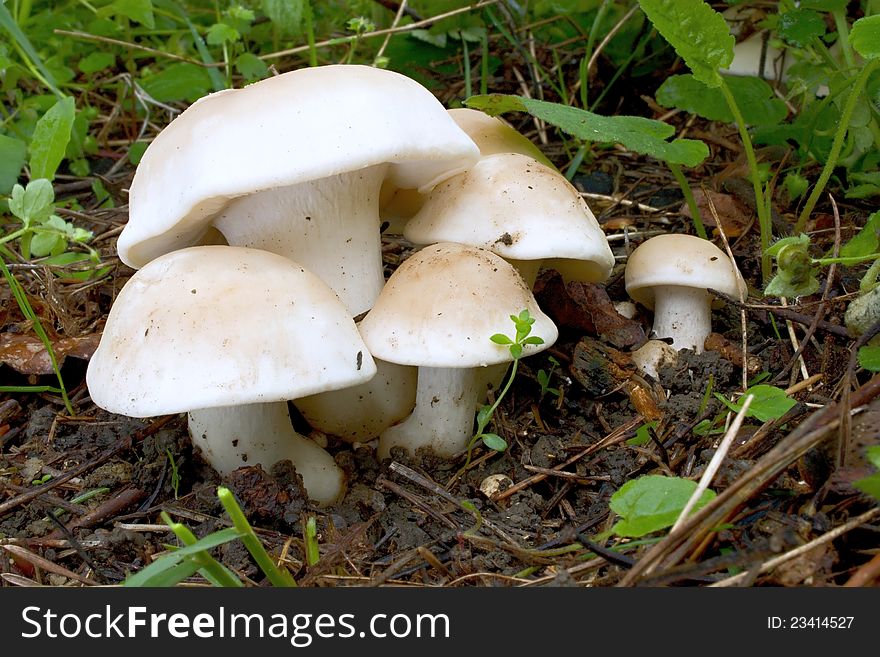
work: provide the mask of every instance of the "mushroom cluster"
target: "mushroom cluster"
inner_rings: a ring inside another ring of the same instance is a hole
[[[558,329],[539,307],[531,290],[541,266],[553,266],[569,281],[604,282],[615,262],[601,227],[580,194],[525,137],[500,120],[472,110],[446,110],[426,88],[398,73],[364,66],[334,65],[291,71],[240,89],[218,92],[196,101],[156,137],[144,154],[130,187],[130,218],[117,243],[120,260],[137,270],[117,296],[86,376],[92,398],[102,409],[137,417],[186,412],[193,443],[219,473],[291,459],[312,501],[332,505],[345,491],[344,473],[327,450],[292,428],[289,403],[316,430],[356,443],[378,438],[378,455],[388,457],[394,447],[414,452],[425,447],[444,458],[465,450],[473,437],[476,412],[490,386],[498,388],[513,351],[491,339],[510,330],[510,316],[527,311],[537,340],[523,344],[523,357],[553,345]],[[632,253],[625,279],[630,296],[655,311],[654,333],[680,348],[700,349],[709,327],[709,287],[736,294],[740,284],[724,254],[703,239],[688,246],[655,238]],[[384,221],[419,248],[385,281],[380,234]],[[660,253],[677,255],[673,263],[660,266]],[[690,275],[694,291],[678,275]]]

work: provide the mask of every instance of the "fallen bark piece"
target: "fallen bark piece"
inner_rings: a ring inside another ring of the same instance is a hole
[[[752,354],[744,354],[740,345],[724,337],[723,335],[714,332],[709,334],[704,343],[705,350],[719,353],[722,357],[740,368],[745,367],[748,374],[753,375],[761,371],[763,366],[760,359]]]
[[[600,396],[619,389],[627,395],[637,412],[647,421],[661,420],[663,414],[657,405],[650,391],[633,377],[636,370],[628,355],[585,336],[574,349],[570,370],[573,377],[590,393],[595,396]]]
[[[631,347],[645,342],[646,338],[644,330],[639,322],[626,318],[619,313],[610,299],[604,287],[591,283],[573,282],[565,283],[561,274],[555,271],[549,271],[540,277],[536,283],[534,293],[539,304],[558,326],[580,330],[602,339],[618,348]]]

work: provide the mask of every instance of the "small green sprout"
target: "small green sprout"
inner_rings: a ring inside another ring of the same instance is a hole
[[[549,371],[544,370],[543,368],[538,370],[536,376],[538,382],[541,388],[539,399],[539,404],[548,393],[557,398],[561,397],[561,392],[559,388],[550,387],[551,377],[560,364],[554,357],[550,356],[548,360],[550,361],[551,367]]]
[[[513,361],[506,383],[492,405],[482,405],[477,414],[477,430],[468,445],[468,455],[466,465],[469,463],[472,450],[481,440],[486,447],[499,452],[504,451],[507,447],[507,443],[502,437],[495,433],[484,431],[492,419],[495,411],[508,391],[516,374],[519,360],[522,356],[523,350],[526,345],[541,345],[545,341],[540,337],[530,335],[535,319],[530,315],[529,310],[525,309],[517,315],[509,315],[515,327],[514,337],[499,333],[491,336],[490,340],[496,344],[508,347]]]

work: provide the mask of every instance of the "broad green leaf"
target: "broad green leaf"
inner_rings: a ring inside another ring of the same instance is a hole
[[[66,265],[83,265],[92,264],[90,268],[80,267],[54,272],[64,277],[79,280],[87,280],[101,278],[111,271],[112,267],[96,267],[96,262],[89,254],[67,251],[55,256],[50,256],[41,260],[40,264],[65,266]]]
[[[612,528],[612,532],[619,536],[637,538],[672,526],[697,488],[697,482],[685,479],[655,475],[647,475],[628,482],[612,495],[609,508],[622,518]],[[694,508],[694,512],[711,501],[716,495],[713,490],[706,490]]]
[[[64,236],[53,230],[47,231],[35,227],[30,243],[30,250],[33,257],[40,257],[52,255],[57,255],[63,252],[67,246],[67,241]]]
[[[509,337],[503,334],[499,333],[498,334],[494,334],[489,338],[493,343],[501,345],[507,345],[513,342]]]
[[[150,29],[155,28],[155,21],[152,0],[115,0],[113,3],[98,12],[99,17],[103,17],[113,15],[120,15],[141,24]]]
[[[51,183],[46,179],[40,178],[30,181],[26,188],[18,184],[14,185],[8,204],[11,212],[22,221],[25,226],[44,223],[54,213],[54,190]]]
[[[801,48],[806,48],[815,38],[823,36],[826,30],[823,18],[818,12],[807,9],[793,9],[780,15],[777,31],[780,37],[789,43]]]
[[[27,160],[27,145],[21,140],[4,135],[0,135],[0,195],[8,195],[17,181],[24,165]]]
[[[227,24],[222,23],[216,23],[209,28],[206,36],[206,40],[209,45],[221,45],[228,42],[233,43],[239,40],[241,36],[238,30]]]
[[[849,179],[856,184],[848,188],[845,194],[846,198],[856,198],[863,199],[875,196],[880,195],[880,171],[865,172],[867,173],[857,172],[851,172]]]
[[[212,88],[212,83],[210,77],[205,68],[194,64],[186,63],[178,63],[170,66],[161,72],[142,80],[142,86],[153,98],[162,102],[170,102],[186,100],[192,102],[209,92]]]
[[[880,210],[870,215],[864,227],[850,240],[840,248],[840,256],[845,257],[858,257],[863,256],[880,251]]]
[[[735,41],[723,16],[701,0],[639,0],[640,6],[659,33],[669,42],[691,70],[695,78],[711,87],[718,87],[722,82],[717,70],[729,67],[733,59],[733,48]]]
[[[264,78],[268,72],[268,68],[264,61],[255,55],[250,53],[243,53],[236,58],[235,63],[235,69],[249,82]]]
[[[702,141],[685,139],[666,140],[674,135],[675,129],[666,123],[641,117],[629,116],[604,116],[569,106],[512,95],[491,94],[482,96],[474,96],[464,101],[467,106],[484,111],[492,116],[511,111],[523,111],[543,120],[584,141],[619,143],[630,150],[666,161],[691,167],[697,166],[709,156],[708,147]]]
[[[853,23],[849,37],[849,41],[854,50],[867,59],[874,59],[880,57],[880,14],[872,16],[861,18]]]
[[[65,97],[58,100],[37,122],[30,142],[30,166],[32,178],[45,178],[51,181],[61,162],[70,139],[75,115],[75,103],[73,97]]]
[[[301,32],[304,13],[305,3],[309,0],[262,0],[261,5],[263,11],[277,28],[283,33],[290,35],[297,35]]]
[[[689,74],[670,76],[656,91],[656,101],[665,107],[674,107],[694,113],[709,120],[733,123],[734,118],[725,99],[718,91],[704,84]],[[783,101],[776,97],[772,87],[765,81],[757,77],[739,76],[725,77],[727,85],[735,98],[747,125],[777,125],[787,116],[788,111]]]
[[[801,9],[811,9],[822,12],[841,11],[845,11],[850,0],[800,0],[799,5]]]
[[[869,371],[876,372],[880,372],[880,346],[862,346],[858,352],[858,360],[859,366]]]
[[[741,409],[745,399],[750,395],[754,397],[746,413],[746,417],[754,417],[763,422],[778,419],[791,409],[797,402],[786,395],[784,390],[770,385],[760,384],[748,389],[737,402],[730,402],[721,394],[715,393],[716,397],[732,410],[738,413]]]
[[[91,53],[87,56],[79,60],[78,67],[81,72],[88,75],[110,67],[115,64],[116,58],[113,53],[96,51]]]

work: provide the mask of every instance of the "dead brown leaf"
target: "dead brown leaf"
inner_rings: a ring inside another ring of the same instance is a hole
[[[42,342],[37,336],[8,333],[0,333],[0,364],[5,364],[20,373],[28,375],[47,375],[53,373],[51,360]],[[67,356],[83,359],[89,359],[97,347],[100,339],[100,334],[90,334],[84,336],[58,339],[52,343],[53,350],[60,366]]]

